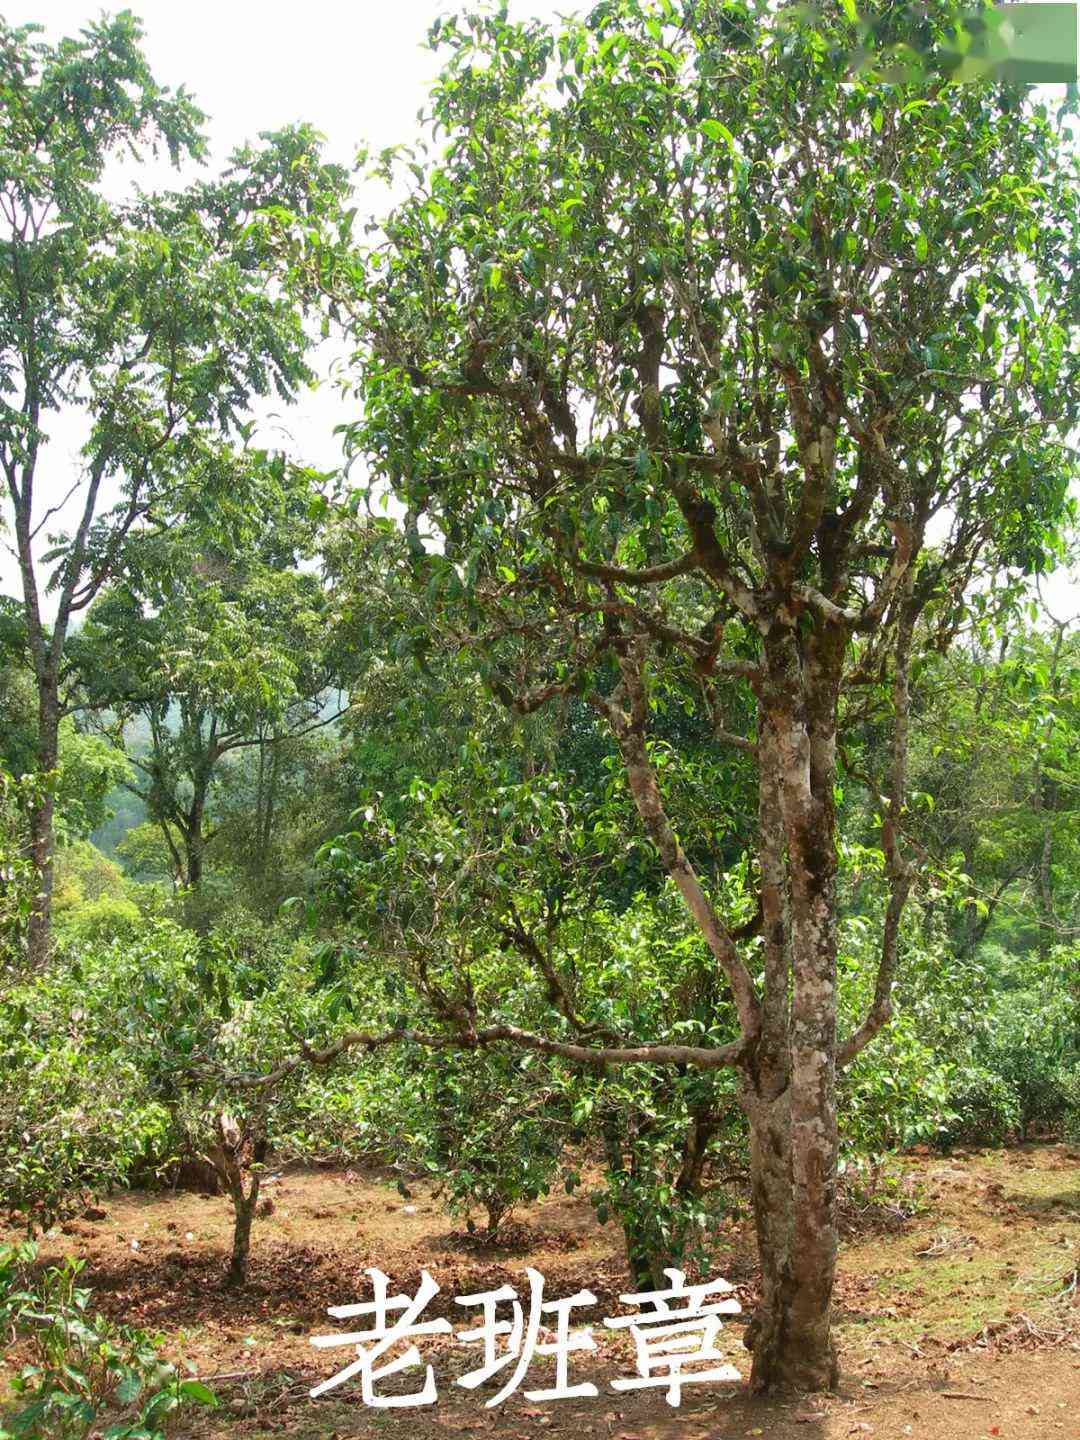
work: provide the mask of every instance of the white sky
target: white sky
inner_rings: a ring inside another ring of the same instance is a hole
[[[273,0],[120,0],[107,8],[113,13],[126,6],[143,20],[145,50],[155,79],[176,89],[183,84],[206,115],[211,154],[202,174],[218,170],[233,149],[262,132],[306,120],[326,135],[328,157],[350,165],[361,142],[376,149],[416,138],[417,118],[439,63],[424,43],[428,27],[440,15],[459,7],[436,0],[340,0],[310,0],[300,5]],[[327,469],[340,462],[341,448],[332,428],[356,414],[329,385],[282,413],[279,404],[264,411],[260,440]],[[54,423],[42,458],[35,507],[41,512],[70,487],[82,435],[78,416],[64,416]],[[83,0],[39,0],[29,8],[8,0],[2,12],[10,25],[37,22],[51,40],[76,33],[104,8]],[[184,179],[165,160],[118,172],[109,188],[121,191],[124,174],[137,174],[140,185],[174,187]],[[575,10],[574,0],[519,0],[511,14],[549,18]],[[15,559],[0,539],[0,593],[21,595]],[[74,503],[49,526],[57,529],[74,515]],[[0,515],[10,519],[10,506],[3,500]]]
[[[126,0],[146,28],[144,46],[156,79],[175,88],[184,84],[206,115],[211,154],[207,171],[219,167],[233,148],[262,131],[308,120],[326,135],[330,157],[348,164],[361,142],[376,148],[411,140],[438,60],[423,44],[427,29],[438,15],[459,8],[450,0],[339,0],[309,0],[301,5],[273,0]],[[340,446],[332,428],[355,414],[329,385],[284,413],[263,415],[262,443],[287,447],[298,459],[329,468],[340,461]],[[56,423],[38,475],[42,509],[69,487],[80,441],[80,425],[73,417]],[[75,33],[101,10],[85,0],[40,0],[31,11],[7,0],[4,17],[13,25],[36,20],[51,39]],[[515,0],[510,14],[548,18],[584,7],[584,0]],[[1080,589],[1055,576],[1044,591],[1063,610],[1080,611]],[[19,594],[17,570],[10,552],[0,547],[0,593]],[[176,185],[177,174],[165,163],[139,168],[141,184]]]

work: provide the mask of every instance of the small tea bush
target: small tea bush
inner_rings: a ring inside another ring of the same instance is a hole
[[[1062,1116],[1062,1138],[1071,1144],[1080,1145],[1080,1066],[1060,1070],[1057,1077],[1057,1084]]]
[[[1002,1076],[983,1066],[969,1065],[957,1070],[949,1087],[948,1104],[951,1114],[941,1134],[940,1141],[945,1146],[961,1144],[978,1145],[1001,1145],[1020,1128],[1022,1111],[1019,1097],[1013,1085]]]
[[[980,1057],[983,1064],[1010,1085],[1019,1103],[1018,1129],[1022,1137],[1033,1131],[1059,1131],[1063,1118],[1064,1103],[1060,1082],[1061,1069],[1068,1056],[1073,1029],[1073,1001],[1067,993],[1046,995],[1038,991],[1005,992],[994,1006]]]
[[[466,1059],[444,1056],[437,1070],[431,1071],[423,1098],[424,1114],[418,1116],[410,1155],[438,1181],[451,1215],[465,1220],[470,1231],[475,1227],[470,1212],[478,1206],[486,1216],[485,1238],[492,1239],[518,1206],[534,1202],[549,1191],[557,1171],[565,1137],[565,1124],[554,1089],[544,1082],[544,1070],[533,1058],[490,1054]]]
[[[10,1385],[16,1401],[0,1417],[0,1440],[83,1440],[92,1433],[104,1440],[162,1440],[168,1420],[186,1403],[216,1405],[216,1395],[199,1379],[183,1375],[160,1355],[161,1337],[111,1321],[89,1309],[90,1291],[75,1284],[83,1263],[69,1258],[41,1272],[35,1271],[36,1247],[30,1243],[0,1247],[0,1335],[26,1352],[28,1359]]]

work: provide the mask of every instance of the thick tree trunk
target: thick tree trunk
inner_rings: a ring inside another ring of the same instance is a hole
[[[200,832],[184,834],[185,854],[185,875],[186,885],[193,890],[198,890],[201,885],[203,870],[203,838]]]
[[[749,1106],[752,1197],[760,1267],[760,1298],[743,1342],[753,1354],[750,1387],[755,1393],[790,1388],[808,1392],[832,1388],[838,1381],[837,1357],[831,1334],[831,1303],[836,1253],[831,1176],[824,1186],[806,1183],[805,1173],[796,1174],[792,1098],[786,1093],[770,1105],[759,1101]]]
[[[210,778],[209,771],[199,770],[194,775],[195,790],[183,827],[183,837],[185,854],[186,885],[196,892],[202,884],[206,837],[204,833],[206,806]]]
[[[751,1127],[751,1171],[762,1280],[761,1300],[745,1340],[753,1354],[751,1385],[756,1392],[788,1387],[811,1391],[832,1388],[839,1376],[831,1328],[831,1307],[837,1249],[835,1202],[837,1165],[836,1068],[836,845],[834,803],[836,678],[840,656],[821,645],[798,654],[793,640],[779,640],[771,657],[774,686],[760,745],[763,907],[773,934],[766,933],[770,988],[782,995],[766,1004],[757,1073],[747,1079],[743,1102]]]
[[[761,1291],[759,1302],[743,1341],[753,1356],[751,1388],[760,1392],[782,1375],[787,1348],[787,1316],[793,1282],[790,1265],[793,1237],[793,1211],[794,1195],[791,1179],[790,1095],[786,1090],[773,1101],[747,1097],[746,1111],[750,1126],[750,1162],[753,1212],[759,1258]]]

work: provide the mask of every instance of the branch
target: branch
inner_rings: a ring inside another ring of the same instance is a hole
[[[658,565],[639,570],[629,570],[614,566],[588,562],[575,557],[572,561],[575,568],[589,577],[632,586],[646,586],[662,582],[690,572],[698,566],[697,552],[691,551],[677,559]]]
[[[364,1049],[370,1053],[396,1043],[409,1043],[432,1049],[474,1050],[504,1043],[596,1067],[609,1064],[656,1063],[675,1066],[692,1065],[702,1069],[718,1069],[740,1064],[746,1045],[741,1041],[715,1048],[651,1043],[635,1046],[593,1047],[558,1041],[506,1024],[488,1027],[469,1034],[442,1035],[419,1032],[403,1027],[383,1032],[347,1031],[322,1049],[313,1047],[301,1039],[299,1052],[263,1074],[216,1075],[204,1066],[197,1069],[204,1078],[217,1078],[221,1084],[237,1089],[258,1089],[274,1085],[304,1065],[326,1066],[351,1049]]]
[[[502,924],[498,926],[502,934],[536,965],[547,985],[549,1001],[561,1014],[574,1031],[581,1037],[602,1036],[621,1044],[621,1037],[601,1025],[587,1023],[577,1013],[565,982],[556,967],[532,934],[527,930],[516,909],[511,902],[510,909],[514,921],[513,925]]]
[[[618,660],[622,676],[621,689],[630,703],[628,714],[620,704],[595,695],[589,698],[608,720],[625,759],[629,787],[645,829],[656,846],[664,864],[714,956],[728,980],[736,1004],[744,1046],[754,1043],[760,1030],[760,1006],[750,974],[728,931],[710,902],[667,817],[654,769],[647,755],[645,728],[648,708],[640,655],[625,644]]]
[[[219,754],[223,755],[237,749],[246,748],[260,744],[270,747],[289,741],[301,739],[318,730],[333,724],[355,708],[351,702],[331,715],[323,717],[300,729],[294,730],[285,730],[270,737],[260,736],[245,736],[241,734],[226,737],[219,745]]]

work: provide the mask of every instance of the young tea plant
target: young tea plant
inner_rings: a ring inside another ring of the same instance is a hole
[[[38,1248],[30,1241],[0,1247],[0,1332],[27,1360],[10,1384],[15,1403],[0,1415],[0,1440],[82,1440],[93,1432],[103,1440],[163,1440],[167,1422],[185,1403],[216,1405],[214,1392],[194,1376],[185,1376],[160,1353],[161,1337],[108,1319],[89,1308],[90,1291],[75,1284],[84,1262],[69,1258],[43,1271],[34,1270]]]

